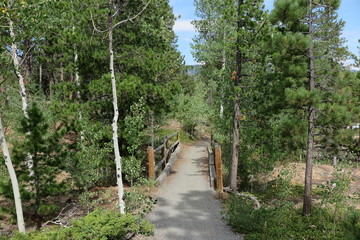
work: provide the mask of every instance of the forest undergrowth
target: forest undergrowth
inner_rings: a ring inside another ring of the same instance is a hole
[[[280,166],[269,174],[263,175],[256,178],[248,185],[246,194],[257,198],[261,204],[261,208],[257,210],[254,206],[254,202],[248,199],[235,196],[229,196],[223,201],[225,210],[224,217],[233,228],[237,232],[245,234],[245,240],[266,239],[280,240],[295,239],[344,239],[354,240],[360,238],[360,230],[359,179],[355,181],[353,172],[359,169],[359,164],[355,163],[348,164],[344,163],[334,167],[330,165],[322,165],[318,168],[315,167],[314,174],[318,176],[318,183],[313,185],[313,212],[311,217],[303,215],[301,211],[303,199],[304,186],[302,182],[298,182],[294,181],[298,174],[302,175],[298,168],[294,167],[299,163],[293,163]],[[326,171],[328,167],[333,168],[332,174]]]

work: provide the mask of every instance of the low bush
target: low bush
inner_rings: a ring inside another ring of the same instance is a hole
[[[43,230],[39,232],[31,232],[26,235],[18,233],[11,239],[16,240],[83,240],[87,239],[98,240],[118,240],[125,239],[126,235],[133,233],[141,233],[145,235],[151,235],[153,232],[153,226],[146,221],[135,217],[131,215],[122,215],[119,213],[108,210],[97,209],[86,216],[80,219],[73,221],[71,226],[68,228],[63,228],[55,227]]]
[[[342,209],[340,216],[334,216],[332,209],[319,207],[313,207],[312,216],[310,217],[303,216],[300,208],[294,208],[293,202],[281,201],[275,201],[270,205],[264,205],[260,210],[255,210],[253,203],[248,200],[236,197],[232,197],[226,206],[227,210],[227,214],[225,217],[229,224],[238,232],[246,234],[245,240],[258,240],[262,239],[271,240],[277,240],[302,239],[307,240],[314,239],[318,240],[327,239],[342,239],[351,240],[360,239],[360,211],[349,207]]]

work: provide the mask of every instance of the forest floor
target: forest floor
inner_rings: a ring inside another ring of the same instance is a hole
[[[290,176],[292,186],[293,185],[304,186],[304,180],[306,164],[298,162],[294,162],[276,167],[274,170],[267,174],[260,176],[257,180],[266,184],[272,183],[281,173],[281,171],[286,170]],[[337,168],[329,164],[313,164],[313,188],[317,186],[324,185],[333,180],[336,180],[336,178],[333,174]],[[355,199],[360,192],[360,167],[355,164],[343,167],[342,171],[350,172],[350,184],[349,189],[346,193],[349,198]],[[356,208],[360,209],[360,202],[356,200],[353,204]],[[314,195],[314,199],[316,202],[317,197]],[[302,199],[299,200],[300,204],[302,204]]]
[[[139,236],[138,239],[155,240],[165,240],[169,239],[180,240],[185,240],[200,239],[207,240],[230,239],[228,240],[243,239],[241,235],[233,232],[222,218],[221,213],[221,204],[217,197],[217,193],[209,186],[207,158],[207,151],[206,147],[210,144],[206,141],[202,140],[189,144],[182,144],[181,151],[177,161],[173,168],[173,171],[160,187],[157,193],[157,203],[148,218],[155,226],[155,236],[151,237],[147,237]]]
[[[149,238],[145,238],[141,236],[139,238],[148,240],[175,239],[243,239],[240,235],[233,233],[231,230],[221,218],[221,209],[217,194],[209,187],[206,146],[209,144],[206,139],[210,138],[204,129],[197,129],[197,133],[203,137],[200,141],[189,143],[183,143],[180,155],[173,169],[173,172],[158,189],[148,189],[151,195],[155,194],[157,197],[157,203],[154,208],[154,210],[149,216],[150,221],[155,224],[155,237]],[[90,190],[90,195],[87,200],[88,208],[101,207],[111,209],[115,209],[116,187],[111,186],[109,187],[95,188]],[[297,162],[282,166],[277,167],[271,172],[259,177],[258,181],[262,181],[266,184],[271,184],[285,167],[289,170],[292,184],[303,185],[305,168],[305,164]],[[2,209],[8,209],[12,207],[12,201],[5,199],[0,196],[0,236],[18,228],[10,214]],[[335,170],[333,166],[326,164],[315,164],[313,168],[313,181],[314,185],[326,184],[327,181],[334,179],[332,174]],[[348,196],[352,198],[360,191],[360,167],[349,166],[347,169],[351,171],[351,182]],[[162,127],[162,129],[173,130],[180,130],[181,126],[179,122],[172,120],[167,125]],[[57,205],[62,208],[66,205],[66,201],[73,196],[64,196],[57,199]],[[79,199],[72,199],[76,202],[83,205]],[[357,208],[360,208],[360,202],[355,204]],[[85,212],[78,215],[86,215],[86,210]],[[301,198],[298,203],[301,204]]]

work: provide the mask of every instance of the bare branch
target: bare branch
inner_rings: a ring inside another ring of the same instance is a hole
[[[297,47],[294,48],[298,51],[303,55],[308,58],[309,58],[309,55],[308,54]]]
[[[91,20],[92,24],[95,31],[101,33],[108,32],[108,29],[104,30],[101,30],[97,29],[96,25],[95,24],[92,14],[92,13],[90,10]]]
[[[125,23],[129,21],[132,21],[144,12],[144,11],[147,7],[151,1],[152,0],[149,0],[147,3],[140,12],[139,12],[134,16],[125,20],[119,22],[114,25],[113,28],[114,28],[121,24]]]
[[[265,25],[267,21],[266,19],[261,23],[260,27],[256,32],[253,37],[254,38],[257,36]]]
[[[255,206],[255,210],[257,210],[261,208],[261,205],[258,199],[257,198],[244,193],[240,193],[236,191],[234,191],[231,189],[227,187],[225,187],[224,190],[226,192],[235,194],[237,196],[247,198],[253,201],[254,201]]]
[[[53,219],[46,222],[41,226],[43,227],[49,224],[53,224],[58,225],[64,228],[66,228],[68,227],[70,223],[70,219],[82,212],[82,210],[74,203],[68,203],[60,212],[58,216]]]
[[[4,79],[1,83],[0,81],[0,86],[4,83],[6,83],[4,82],[8,79]]]
[[[118,15],[119,11],[119,9],[115,10],[117,11],[112,15],[112,18],[114,18]]]
[[[27,51],[23,56],[23,58],[21,62],[20,63],[21,66],[25,60],[27,55],[33,47],[34,46],[30,46],[30,47]]]

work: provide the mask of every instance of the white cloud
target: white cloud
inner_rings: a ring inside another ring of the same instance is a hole
[[[176,31],[195,31],[195,28],[191,23],[192,20],[177,20],[174,25],[173,30]]]
[[[341,63],[345,65],[344,66],[348,67],[348,69],[355,71],[359,71],[360,69],[360,68],[355,65],[355,61],[352,59],[348,59],[350,60],[347,60]]]

